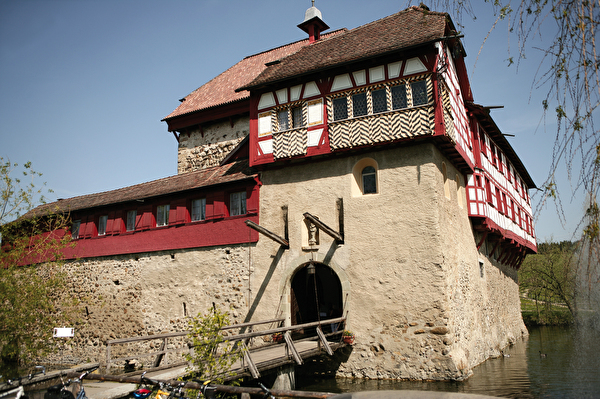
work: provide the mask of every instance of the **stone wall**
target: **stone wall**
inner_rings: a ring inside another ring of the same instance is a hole
[[[249,123],[249,117],[243,117],[214,123],[205,125],[202,125],[202,130],[198,129],[187,132],[181,133],[179,137],[178,154],[178,173],[184,173],[219,165],[219,163],[248,135]]]
[[[105,363],[106,354],[106,342],[111,339],[153,335],[171,332],[187,331],[188,318],[207,311],[213,304],[229,312],[233,322],[241,322],[247,310],[249,269],[248,246],[239,246],[127,255],[108,258],[87,259],[67,263],[64,267],[68,275],[70,294],[81,303],[81,312],[75,325],[75,336],[71,339],[64,339],[61,350],[49,360],[60,362],[77,363],[88,361]],[[111,348],[112,358],[157,349],[161,342],[157,340],[135,345],[117,345]],[[183,347],[183,340],[173,340],[173,345]],[[145,358],[146,363],[154,359]]]

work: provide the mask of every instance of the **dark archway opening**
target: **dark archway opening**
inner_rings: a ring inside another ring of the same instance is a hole
[[[330,267],[320,263],[311,262],[306,264],[296,272],[291,281],[291,319],[292,325],[296,325],[318,321],[322,321],[333,318],[341,317],[343,313],[343,306],[342,287],[338,276]],[[333,325],[327,324],[322,327],[324,332],[334,332],[341,327],[337,325]]]

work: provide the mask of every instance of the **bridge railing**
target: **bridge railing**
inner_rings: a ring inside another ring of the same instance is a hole
[[[261,346],[251,343],[254,338],[281,334],[289,351],[297,363],[301,364],[302,360],[295,349],[294,339],[298,342],[305,340],[318,340],[320,345],[327,353],[333,354],[326,338],[340,334],[346,321],[345,317],[336,318],[289,326],[283,326],[256,331],[252,331],[254,326],[269,324],[280,324],[286,319],[278,318],[263,321],[235,324],[221,328],[222,331],[237,329],[244,332],[228,335],[227,340],[242,346],[244,352],[243,367],[248,367],[253,375],[259,375],[254,365],[250,353],[251,349],[271,345],[268,338]],[[189,335],[189,331],[170,333],[108,340],[106,352],[106,373],[110,374],[110,368],[116,363],[143,358],[155,357],[150,370],[157,370],[163,368],[180,366],[188,363],[184,361],[164,366],[160,365],[166,354],[188,352],[194,348],[187,344],[179,347],[169,348],[169,340],[177,339]],[[157,340],[162,341],[159,350],[129,355],[123,357],[113,358],[111,353],[114,346],[146,341]],[[309,335],[305,332],[310,330],[315,332]],[[299,335],[292,340],[292,333]],[[322,327],[326,326],[325,331],[331,330],[326,334]],[[305,334],[296,334],[303,331]]]

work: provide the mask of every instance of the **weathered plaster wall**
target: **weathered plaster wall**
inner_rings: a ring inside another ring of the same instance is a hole
[[[192,131],[181,133],[179,137],[178,154],[178,173],[183,173],[216,166],[235,148],[248,133],[249,117],[240,117],[201,126],[203,130],[197,129]]]
[[[392,149],[263,172],[261,194],[261,225],[283,236],[282,206],[288,206],[290,249],[279,253],[277,244],[261,237],[253,257],[256,273],[252,281],[268,281],[253,316],[259,319],[275,317],[274,303],[279,303],[289,319],[290,305],[289,281],[300,267],[311,259],[330,265],[339,276],[347,299],[348,327],[357,334],[357,341],[349,358],[341,364],[337,374],[348,377],[431,379],[465,378],[472,368],[525,331],[519,312],[512,311],[518,306],[518,291],[512,270],[507,275],[488,263],[486,277],[479,282],[479,259],[466,209],[459,207],[456,196],[456,184],[446,199],[443,179],[441,174],[443,157],[432,145]],[[321,233],[318,253],[302,250],[306,243],[303,213],[309,212],[337,230],[336,200],[343,197],[345,243],[339,246],[328,236]],[[379,167],[379,190],[378,194],[353,196],[352,166],[366,157],[374,159]],[[512,303],[511,312],[503,307]],[[453,180],[454,171],[448,168]]]

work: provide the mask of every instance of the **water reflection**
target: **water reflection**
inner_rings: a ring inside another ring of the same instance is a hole
[[[336,393],[372,390],[421,390],[470,393],[512,398],[600,398],[600,349],[598,333],[592,330],[560,327],[530,328],[530,336],[528,340],[520,341],[505,350],[505,356],[487,361],[475,368],[473,376],[464,382],[408,382],[361,380],[329,379],[304,381],[299,378],[297,389]],[[545,353],[547,357],[541,357],[540,352]]]

